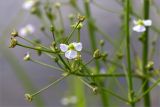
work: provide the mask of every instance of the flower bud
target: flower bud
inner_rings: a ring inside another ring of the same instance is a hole
[[[94,94],[97,94],[98,92],[98,86],[97,88],[96,86],[92,89]]]
[[[94,50],[93,58],[97,59],[101,58],[102,55],[101,54],[98,48],[95,52]]]
[[[117,54],[117,58],[121,60],[123,57],[124,56],[123,53],[122,54],[121,52]]]
[[[15,31],[11,32],[11,36],[13,37],[17,37],[18,36],[18,32],[14,30]]]
[[[11,39],[10,43],[9,48],[13,48],[17,45],[18,41],[14,38],[11,38]]]
[[[79,24],[78,23],[75,23],[75,24],[71,25],[71,27],[76,28],[76,29],[81,29],[83,27],[83,24],[82,23],[79,23]],[[78,24],[78,25],[77,25]]]
[[[29,61],[30,59],[30,55],[28,51],[26,55],[25,55],[23,59],[25,60],[23,61]]]
[[[146,69],[148,69],[150,71],[154,69],[154,62],[153,61],[149,61],[146,67]]]
[[[25,94],[25,99],[30,102],[34,99],[32,97],[30,94]]]
[[[108,55],[108,53],[103,53],[102,56],[102,60],[105,61],[106,61],[106,59]]]
[[[53,32],[55,31],[55,29],[53,25],[50,26],[50,31]]]
[[[104,46],[105,43],[104,40],[100,40],[100,45],[103,46]]]
[[[84,21],[86,17],[84,16],[82,16],[78,15],[78,18],[79,22],[83,22]]]

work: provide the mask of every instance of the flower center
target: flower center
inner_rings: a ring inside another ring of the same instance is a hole
[[[142,20],[138,20],[137,23],[139,25],[144,25],[143,21]]]
[[[74,50],[75,48],[73,44],[69,44],[69,50]]]

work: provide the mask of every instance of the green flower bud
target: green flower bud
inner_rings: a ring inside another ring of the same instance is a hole
[[[11,39],[10,43],[9,48],[13,48],[17,45],[18,41],[14,38],[11,38]]]
[[[31,95],[27,93],[26,95],[25,93],[25,99],[30,102],[33,100],[32,96]]]
[[[93,58],[97,59],[101,58],[102,55],[101,54],[98,48],[95,52],[94,50]]]
[[[100,45],[103,46],[104,46],[105,43],[104,40],[100,40]]]
[[[80,22],[79,24],[77,23],[74,24],[70,26],[77,29],[81,29],[83,26],[82,22],[81,24]],[[78,26],[76,25],[78,24]]]
[[[84,16],[82,16],[78,15],[78,18],[79,22],[83,22],[84,21],[86,17]]]
[[[95,86],[92,90],[94,94],[97,94],[98,92],[98,87]]]
[[[55,29],[53,25],[50,26],[50,31],[53,32],[55,31]]]
[[[106,61],[106,59],[108,55],[108,53],[103,53],[102,56],[102,60],[105,61]]]
[[[146,69],[148,69],[150,71],[154,69],[154,62],[153,61],[149,61],[146,67]]]
[[[24,61],[29,61],[30,60],[30,56],[29,52],[24,56],[23,60],[24,58]]]
[[[18,36],[18,32],[14,30],[15,31],[11,32],[11,36],[16,37]]]
[[[119,52],[117,55],[117,58],[121,60],[123,57],[124,56],[123,53]]]

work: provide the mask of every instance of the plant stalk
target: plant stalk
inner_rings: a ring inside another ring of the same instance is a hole
[[[142,58],[142,65],[143,73],[145,76],[148,72],[146,68],[146,66],[148,62],[148,51],[149,53],[148,48],[148,41],[149,37],[148,36],[149,30],[147,27],[146,30],[143,35],[143,41],[144,39],[143,44],[143,49],[142,56],[143,60]],[[150,0],[144,0],[144,19],[148,19],[149,17],[149,9],[150,5],[149,7],[150,3],[149,4]],[[144,107],[150,107],[151,106],[150,97],[149,91],[148,93],[144,95]],[[144,92],[149,88],[149,84],[148,80],[144,79],[142,79],[142,84],[146,81],[147,81],[142,90]]]
[[[126,0],[125,3],[125,28],[126,42],[127,56],[128,71],[127,73],[128,85],[128,95],[131,107],[134,107],[135,105],[134,101],[133,103],[134,97],[133,84],[132,77],[131,62],[130,47],[130,33],[129,22],[130,18],[129,20],[130,16],[130,0]]]
[[[94,52],[97,48],[96,43],[97,45],[96,41],[96,37],[95,33],[96,29],[95,28],[93,19],[91,13],[90,9],[89,0],[84,0],[84,6],[86,14],[86,16],[88,20],[88,29],[90,41],[92,49],[93,54]],[[100,93],[102,101],[102,103],[104,107],[108,107],[109,105],[108,104],[108,100],[107,95],[106,95],[102,93]],[[97,71],[97,74],[100,70],[100,65],[98,61],[99,60],[95,60],[96,67]],[[98,83],[101,87],[105,87],[105,83],[100,79],[97,79]]]

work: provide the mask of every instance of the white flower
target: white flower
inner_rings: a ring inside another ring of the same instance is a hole
[[[135,25],[133,28],[134,31],[138,32],[142,32],[146,31],[146,27],[149,26],[153,25],[152,24],[152,21],[148,19],[149,20],[136,20],[138,21],[134,20],[133,22]]]
[[[25,36],[29,35],[27,34],[32,34],[35,30],[33,26],[30,24],[27,25],[19,30],[19,35],[24,37]]]
[[[64,44],[60,44],[60,50],[63,52],[65,52],[65,57],[69,59],[73,59],[77,57],[79,51],[80,52],[82,49],[82,43],[78,42],[80,43],[72,42],[74,43],[70,43],[69,45]]]
[[[76,104],[77,102],[78,101],[76,96],[71,96],[69,97],[65,97],[61,99],[61,104],[65,106],[67,106],[71,104]]]
[[[22,7],[23,9],[28,10],[29,10],[34,6],[39,3],[39,0],[27,0],[23,3]]]

